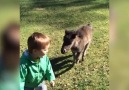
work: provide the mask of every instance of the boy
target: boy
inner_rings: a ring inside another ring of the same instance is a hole
[[[46,78],[50,82],[51,86],[54,86],[55,83],[54,82],[55,78],[52,68],[51,64],[49,60],[49,59],[46,54],[47,54],[50,44],[50,38],[47,36],[37,32],[33,33],[28,39],[28,50],[25,51],[22,55],[20,61],[20,84],[21,90],[47,90],[47,88],[44,82]]]

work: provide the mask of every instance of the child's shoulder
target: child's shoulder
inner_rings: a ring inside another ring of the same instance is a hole
[[[20,58],[20,64],[24,64],[28,63],[28,59],[29,55],[28,50],[25,50],[22,54],[22,56]]]

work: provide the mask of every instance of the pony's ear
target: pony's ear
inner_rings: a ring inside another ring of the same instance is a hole
[[[82,26],[81,30],[82,28],[82,30],[86,29],[86,26]]]
[[[86,25],[91,26],[91,24],[89,23]]]
[[[77,31],[72,32],[76,35],[77,33]]]
[[[68,30],[65,30],[65,34],[69,33],[68,32]]]
[[[75,32],[74,30],[72,37],[72,39],[76,39],[75,38],[77,34],[76,30]]]

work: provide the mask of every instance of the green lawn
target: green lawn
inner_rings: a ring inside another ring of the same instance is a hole
[[[56,77],[56,84],[54,88],[50,87],[48,82],[47,81],[48,86],[48,90],[101,90],[108,90],[109,88],[109,10],[108,5],[109,7],[109,1],[107,0],[47,0],[37,0],[37,2],[34,0],[20,0],[21,7],[21,11],[20,15],[21,21],[20,20],[21,26],[21,35],[20,33],[21,39],[21,46],[20,55],[27,47],[27,39],[29,35],[36,31],[37,32],[41,32],[41,33],[49,35],[52,40],[52,42],[48,55],[50,58]],[[89,49],[85,60],[82,64],[80,63],[76,65],[72,64],[73,59],[71,55],[72,53],[70,52],[65,55],[62,55],[60,51],[62,43],[63,43],[63,37],[65,29],[75,30],[88,23],[89,22],[92,24],[94,29],[93,38],[91,45]]]

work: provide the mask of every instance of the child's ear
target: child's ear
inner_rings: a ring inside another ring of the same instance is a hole
[[[37,51],[38,50],[34,49],[33,48],[32,53],[36,53]]]

